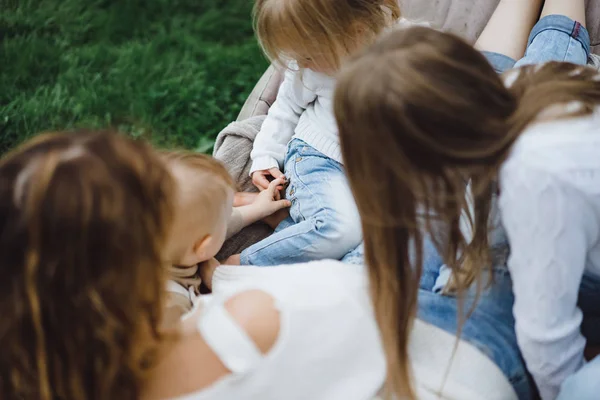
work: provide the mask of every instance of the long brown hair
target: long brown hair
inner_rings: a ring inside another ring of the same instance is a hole
[[[298,58],[310,58],[326,69],[337,70],[344,58],[364,45],[372,43],[381,32],[400,18],[400,12],[397,0],[256,0],[254,10],[254,24],[257,37],[265,53],[270,60],[280,66],[287,66],[287,62],[292,59],[297,60],[301,66],[303,60]]]
[[[161,338],[158,328],[162,312],[165,272],[162,262],[164,244],[170,228],[172,206],[169,194],[173,189],[172,180],[161,162],[148,145],[108,132],[81,132],[73,134],[59,133],[42,135],[2,158],[0,162],[0,221],[2,228],[0,239],[0,333],[0,397],[6,399],[92,399],[137,398],[141,381]]]
[[[488,238],[491,205],[498,169],[509,153],[511,146],[526,126],[550,106],[577,101],[582,102],[575,112],[561,117],[588,114],[600,101],[600,84],[593,70],[565,63],[550,63],[540,67],[526,67],[516,72],[516,82],[508,89],[483,56],[458,37],[421,27],[391,32],[342,69],[334,101],[345,165],[361,216],[364,233],[366,262],[369,267],[372,296],[388,359],[388,390],[403,398],[413,398],[408,361],[407,344],[415,315],[422,259],[421,250],[424,234],[430,235],[453,272],[454,283],[459,297],[474,280],[480,289],[482,272],[491,266]],[[471,223],[473,239],[465,238],[460,228],[461,213],[467,215]],[[471,211],[464,193],[469,180],[473,187],[473,203]]]

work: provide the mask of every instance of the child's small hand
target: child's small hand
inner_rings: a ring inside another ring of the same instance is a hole
[[[285,181],[285,175],[277,168],[270,168],[272,169],[256,171],[252,174],[252,181],[255,186],[261,191],[267,190],[270,185],[270,181],[275,180],[282,178],[283,180],[279,185],[278,190],[283,190],[283,184]]]
[[[203,283],[208,288],[212,291],[212,277],[215,271],[221,264],[214,258],[213,258],[199,264],[199,273]]]
[[[237,192],[234,196],[233,207],[239,207],[249,205],[253,203],[256,199],[258,195],[258,193],[241,192]]]
[[[257,210],[259,219],[262,219],[269,216],[282,209],[291,207],[291,203],[289,200],[281,199],[279,191],[285,182],[285,177],[281,177],[271,181],[265,191],[260,192],[252,205]]]

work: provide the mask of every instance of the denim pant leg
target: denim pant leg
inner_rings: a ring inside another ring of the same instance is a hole
[[[510,276],[505,266],[501,266],[493,270],[493,282],[491,286],[483,290],[471,315],[463,323],[460,338],[477,347],[482,353],[490,358],[503,372],[515,390],[520,399],[531,399],[533,388],[517,343],[512,312],[512,307],[514,300]],[[426,290],[420,290],[418,304],[418,318],[442,329],[453,335],[458,334],[459,322],[459,301],[456,297],[443,295]],[[463,318],[470,311],[476,296],[475,287],[465,296],[462,312]]]
[[[241,263],[259,266],[270,266],[299,263],[322,259],[339,259],[360,244],[362,237],[362,230],[359,216],[341,164],[327,157],[301,140],[293,139],[288,148],[284,170],[290,182],[285,195],[291,201],[290,216],[291,220],[285,220],[286,228],[277,229],[275,233],[243,251],[241,255]]]
[[[586,65],[590,52],[590,37],[586,28],[579,23],[565,16],[559,15],[551,15],[543,18],[535,25],[531,32],[525,56],[521,60],[517,61],[503,54],[485,51],[481,52],[488,60],[497,73],[503,73],[513,68],[522,66],[539,64],[551,61],[562,61],[582,65]]]
[[[423,241],[423,264],[420,282],[420,289],[432,291],[435,291],[437,287],[444,285],[447,278],[443,273],[443,260],[433,243],[428,236],[424,236]],[[359,265],[364,265],[364,243],[361,243],[359,246],[347,254],[341,261],[348,264]],[[413,254],[410,258],[414,258]]]
[[[589,57],[591,44],[589,34],[586,28],[580,23],[562,15],[550,15],[541,19],[534,27],[530,35],[528,44],[525,56],[515,64],[515,68],[526,65],[534,65],[552,61],[565,62],[582,65],[586,65]]]
[[[585,275],[582,280],[579,293],[578,305],[583,313],[583,319],[581,328],[582,332],[586,339],[588,345],[600,346],[600,277],[595,276]]]
[[[444,274],[444,269],[447,269],[444,264],[443,259],[430,237],[428,235],[424,235],[423,240],[423,253],[422,272],[420,282],[420,289],[435,292],[447,282],[447,278]]]
[[[557,399],[558,400],[597,400],[600,396],[600,356],[597,356],[596,358],[587,364],[579,371],[565,380],[561,387],[561,390]]]
[[[505,72],[514,68],[516,61],[510,57],[503,54],[487,51],[480,52],[484,55],[495,71],[496,73],[501,74]]]
[[[361,242],[356,248],[352,250],[343,257],[341,261],[344,263],[348,264],[357,265],[364,265],[364,243]]]

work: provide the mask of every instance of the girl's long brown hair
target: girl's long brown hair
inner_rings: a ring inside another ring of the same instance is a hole
[[[480,289],[482,272],[491,267],[488,239],[491,206],[498,170],[520,133],[545,110],[552,106],[576,101],[581,102],[576,112],[559,116],[566,117],[588,114],[600,103],[600,82],[594,70],[565,63],[549,63],[539,67],[526,67],[517,72],[516,82],[508,89],[483,56],[459,38],[423,27],[391,32],[342,69],[334,101],[345,165],[361,216],[364,233],[366,262],[369,268],[372,297],[388,360],[388,390],[401,398],[413,398],[408,361],[407,343],[415,316],[422,260],[421,249],[424,234],[431,236],[447,263],[453,270],[453,278],[459,297],[474,280]],[[463,212],[471,222],[473,240],[464,237],[458,224]],[[469,208],[465,195],[466,184],[470,181],[473,187],[473,208]]]
[[[137,398],[140,391],[139,385],[161,338],[158,328],[161,317],[165,276],[162,251],[170,226],[172,205],[169,194],[173,189],[170,176],[149,146],[108,132],[82,132],[74,134],[49,134],[41,136],[2,158],[0,162],[0,297],[0,399],[114,399]]]

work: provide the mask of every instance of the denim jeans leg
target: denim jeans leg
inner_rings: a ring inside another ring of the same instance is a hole
[[[516,61],[508,56],[498,53],[487,51],[480,52],[484,55],[495,71],[496,73],[501,74],[513,68],[514,68]]]
[[[434,291],[440,276],[441,269],[443,268],[443,260],[429,235],[424,235],[423,238],[422,271],[420,282],[420,289],[430,291]]]
[[[525,57],[516,63],[515,67],[527,65],[535,65],[551,61],[565,62],[582,65],[586,65],[591,49],[590,37],[586,28],[580,23],[562,15],[550,15],[541,19],[534,27],[530,35]]]
[[[360,243],[356,248],[352,250],[343,257],[341,261],[344,263],[348,264],[357,265],[364,265],[364,243]]]
[[[493,270],[493,283],[482,291],[471,315],[467,318],[467,312],[471,310],[473,303],[477,298],[474,287],[466,294],[463,303],[462,310],[459,310],[459,299],[453,296],[447,296],[425,290],[419,290],[418,311],[418,318],[436,326],[454,335],[459,333],[459,322],[465,321],[460,330],[461,338],[478,348],[482,353],[490,358],[503,372],[515,390],[520,399],[530,399],[532,395],[532,386],[517,343],[512,312],[512,305],[514,301],[512,290],[512,282],[505,266],[501,266]]]
[[[290,183],[286,190],[286,196],[291,202],[290,217],[294,224],[289,224],[289,220],[284,221],[287,226],[282,229],[278,228],[274,234],[243,251],[241,255],[241,263],[259,266],[269,266],[299,263],[322,259],[340,259],[351,250],[357,247],[362,239],[362,230],[358,213],[341,164],[327,157],[302,141],[295,139],[289,145],[284,169]]]

